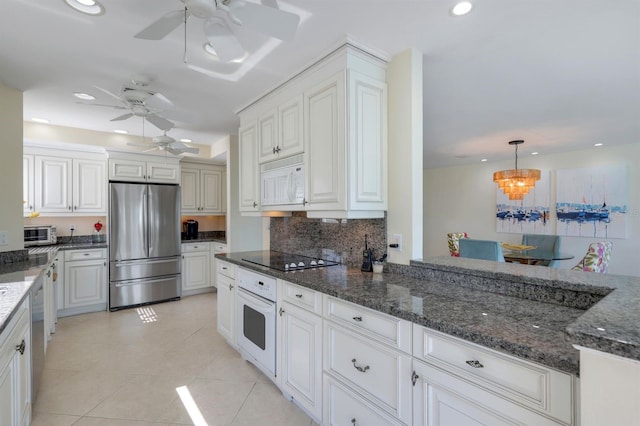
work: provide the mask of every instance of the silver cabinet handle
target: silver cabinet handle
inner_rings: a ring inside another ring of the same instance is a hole
[[[230,291],[235,287],[233,285],[229,284],[229,289]]]
[[[279,310],[279,314],[281,317],[284,313],[285,312],[283,308],[281,307]]]
[[[304,296],[301,294],[296,294],[295,296],[298,298],[302,298]]]
[[[257,203],[255,202],[253,202],[253,208],[256,208],[257,207]]]
[[[469,360],[465,363],[474,368],[483,368],[484,366],[477,360]]]
[[[419,375],[414,371],[413,370],[411,378],[412,384],[414,387],[416,383],[419,378]]]
[[[371,366],[366,365],[368,366],[361,367],[357,365],[356,364],[356,358],[352,359],[352,362],[357,371],[364,373],[371,368],[369,367]]]
[[[26,344],[24,339],[23,338],[20,344],[15,346],[15,350],[20,352],[21,355],[23,355],[26,347]]]
[[[362,317],[360,316],[356,316],[352,318],[354,319],[353,320],[360,322],[362,322]]]

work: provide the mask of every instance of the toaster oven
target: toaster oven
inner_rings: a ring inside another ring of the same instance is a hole
[[[56,226],[52,225],[41,225],[37,226],[24,226],[24,247],[27,247],[43,245],[52,245],[57,243]]]

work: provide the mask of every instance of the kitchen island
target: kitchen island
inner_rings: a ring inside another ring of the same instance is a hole
[[[637,406],[630,403],[638,392],[633,386],[640,370],[640,313],[637,307],[640,303],[640,283],[637,277],[592,274],[576,271],[448,257],[439,257],[412,261],[410,266],[387,264],[383,274],[364,273],[357,268],[335,266],[312,270],[282,272],[244,261],[248,255],[260,255],[261,251],[215,255],[220,259],[259,272],[344,300],[522,359],[575,375],[580,376],[582,424],[593,424],[606,418],[620,419],[621,424],[633,424],[639,420]],[[606,378],[593,376],[595,370],[608,372],[607,357],[628,363],[627,378],[614,374]],[[599,357],[597,363],[589,362],[589,368],[581,364],[587,351],[593,351]],[[613,382],[621,383],[621,379],[631,384],[631,390],[623,383],[621,390],[611,389]],[[615,409],[606,403],[618,400]]]

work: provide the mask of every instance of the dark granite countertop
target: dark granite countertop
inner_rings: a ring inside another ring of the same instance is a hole
[[[341,265],[301,271],[282,272],[243,261],[248,253],[258,254],[262,252],[237,252],[215,256],[243,267],[260,272],[370,308],[509,354],[574,374],[579,374],[579,354],[567,337],[566,328],[586,313],[584,309],[508,295],[499,294],[478,288],[471,288],[436,279],[417,278],[411,274],[389,273],[378,274],[368,273]],[[521,267],[526,265],[519,265],[510,273],[516,273]]]
[[[226,244],[226,240],[224,239],[212,237],[209,238],[207,237],[203,238],[193,239],[183,239],[182,238],[181,243],[187,243],[208,242],[214,242],[219,243]]]

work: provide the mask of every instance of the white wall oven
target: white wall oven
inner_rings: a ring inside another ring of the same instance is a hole
[[[276,374],[276,290],[276,279],[253,272],[242,268],[238,268],[236,279],[238,287],[237,300],[237,344],[242,357],[259,368],[274,381]]]

